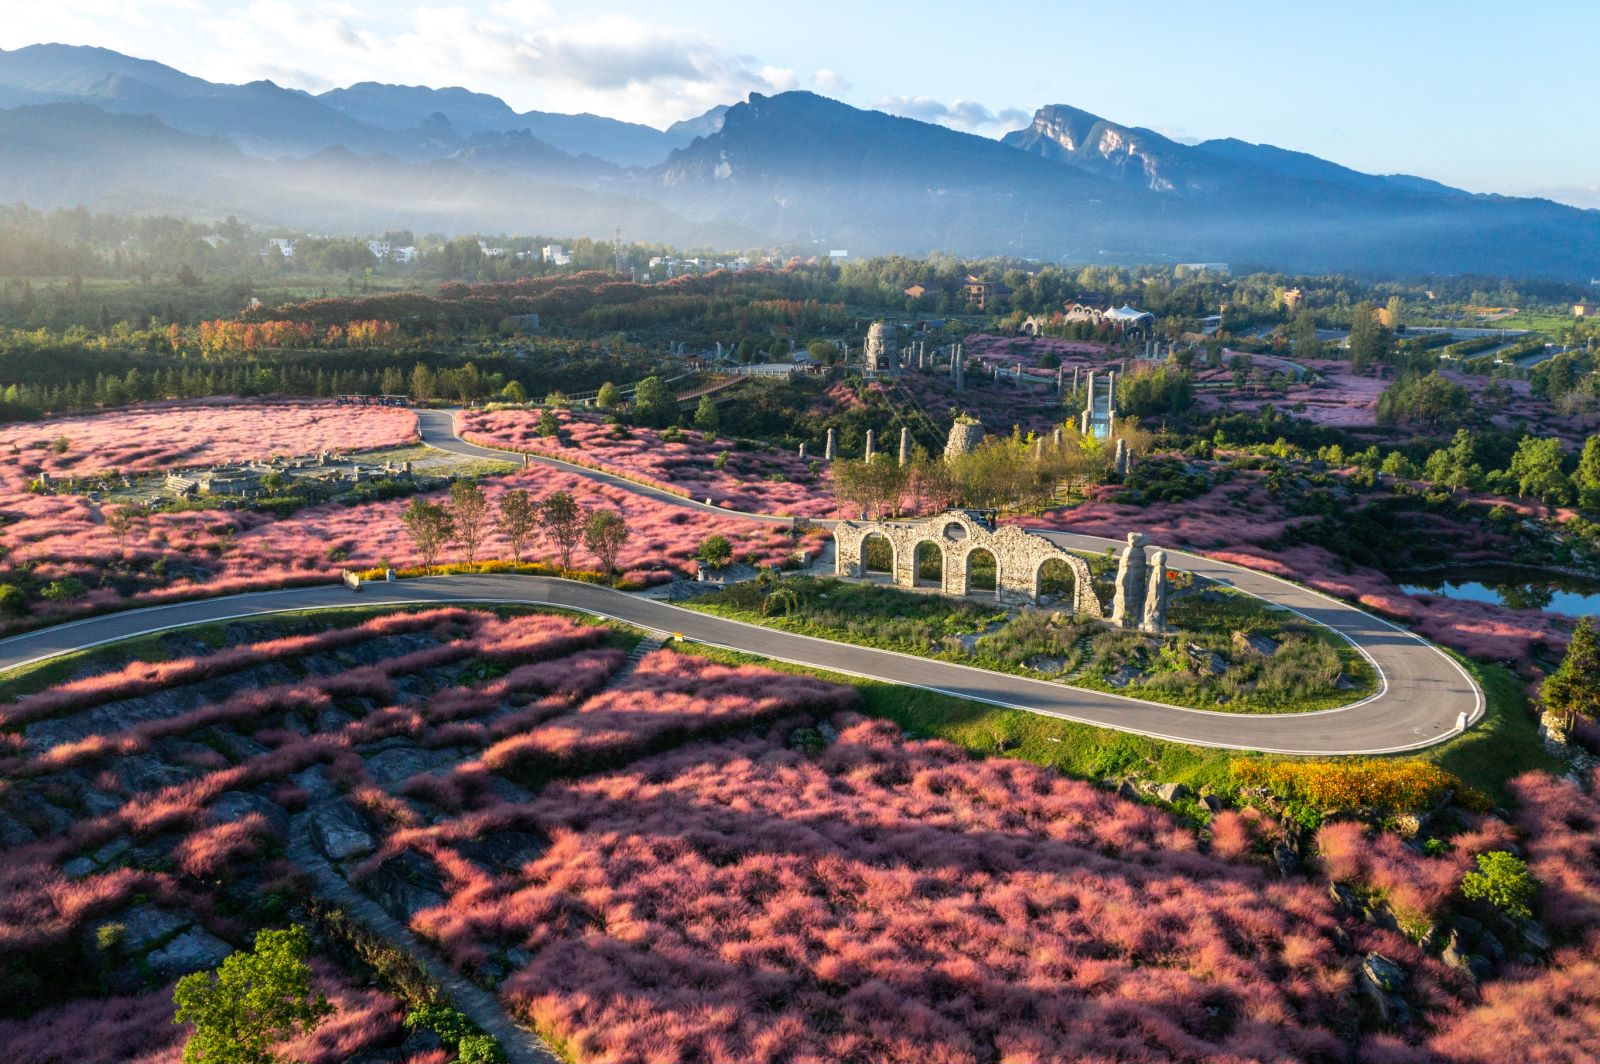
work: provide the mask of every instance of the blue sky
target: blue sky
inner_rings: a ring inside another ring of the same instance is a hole
[[[361,0],[17,0],[0,20],[0,49],[47,41],[101,45],[160,61],[216,81],[262,79],[313,91],[362,80],[461,86],[502,96],[519,109],[590,111],[662,126],[754,92],[802,88],[991,136],[1024,124],[1038,105],[1061,102],[1183,138],[1230,136],[1304,150],[1368,171],[1417,173],[1479,191],[1542,195],[1600,208],[1600,144],[1594,111],[1596,75],[1586,46],[1600,27],[1600,13],[1588,2],[1547,2],[1525,7],[1468,0],[1451,4],[1340,2],[1336,4],[1151,2],[1138,6],[1016,0],[1002,4],[809,0],[805,3],[482,0],[412,4]]]

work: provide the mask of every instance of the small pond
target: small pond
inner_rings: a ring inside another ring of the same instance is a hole
[[[1406,593],[1430,593],[1453,599],[1488,603],[1514,609],[1533,609],[1576,617],[1600,614],[1600,581],[1505,566],[1453,568],[1427,572],[1395,574],[1394,580]]]

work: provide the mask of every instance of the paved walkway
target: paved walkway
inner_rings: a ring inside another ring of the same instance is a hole
[[[318,895],[335,903],[379,937],[404,950],[422,966],[430,978],[443,989],[456,1008],[500,1042],[511,1064],[560,1064],[560,1059],[539,1037],[514,1022],[493,995],[455,973],[423,941],[364,894],[360,893],[337,872],[309,838],[307,816],[301,813],[292,819],[289,854],[296,866],[312,877]]]
[[[1482,717],[1486,707],[1482,692],[1455,659],[1415,635],[1352,606],[1277,577],[1192,554],[1170,552],[1169,564],[1262,598],[1326,626],[1352,642],[1372,663],[1380,678],[1379,693],[1352,705],[1313,713],[1273,715],[1235,714],[1181,708],[946,662],[808,637],[704,614],[585,583],[513,574],[437,577],[366,586],[357,595],[337,584],[228,596],[108,614],[0,640],[0,669],[150,632],[258,614],[369,603],[503,602],[558,606],[622,621],[659,632],[680,632],[692,640],[801,665],[938,692],[1108,728],[1196,745],[1307,755],[1372,754],[1414,750],[1446,740]],[[789,522],[788,518],[744,514],[696,502],[590,469],[535,457],[535,461],[678,505],[771,522]],[[479,457],[500,457],[505,453],[465,443],[454,436],[452,411],[418,411],[423,437],[431,446]],[[1094,551],[1120,545],[1110,540],[1064,532],[1045,533],[1065,547]]]

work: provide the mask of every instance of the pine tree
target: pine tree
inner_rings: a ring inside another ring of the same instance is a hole
[[[1549,711],[1570,721],[1580,716],[1591,719],[1600,718],[1600,631],[1593,616],[1581,619],[1574,631],[1566,655],[1558,668],[1544,681],[1540,697]]]

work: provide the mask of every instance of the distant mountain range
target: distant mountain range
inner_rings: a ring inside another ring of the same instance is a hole
[[[863,253],[944,251],[1077,261],[1224,261],[1289,269],[1587,277],[1600,270],[1600,213],[1533,199],[1471,194],[1418,176],[1365,174],[1310,155],[1231,139],[1185,144],[1061,104],[1041,107],[1028,127],[991,140],[798,92],[752,97],[662,130],[601,116],[516,111],[497,97],[465,90],[363,83],[314,95],[264,82],[222,85],[107,49],[38,44],[0,54],[0,202],[239,216],[257,222],[357,233],[400,228],[606,236],[619,225],[631,239],[728,246],[785,245]]]

